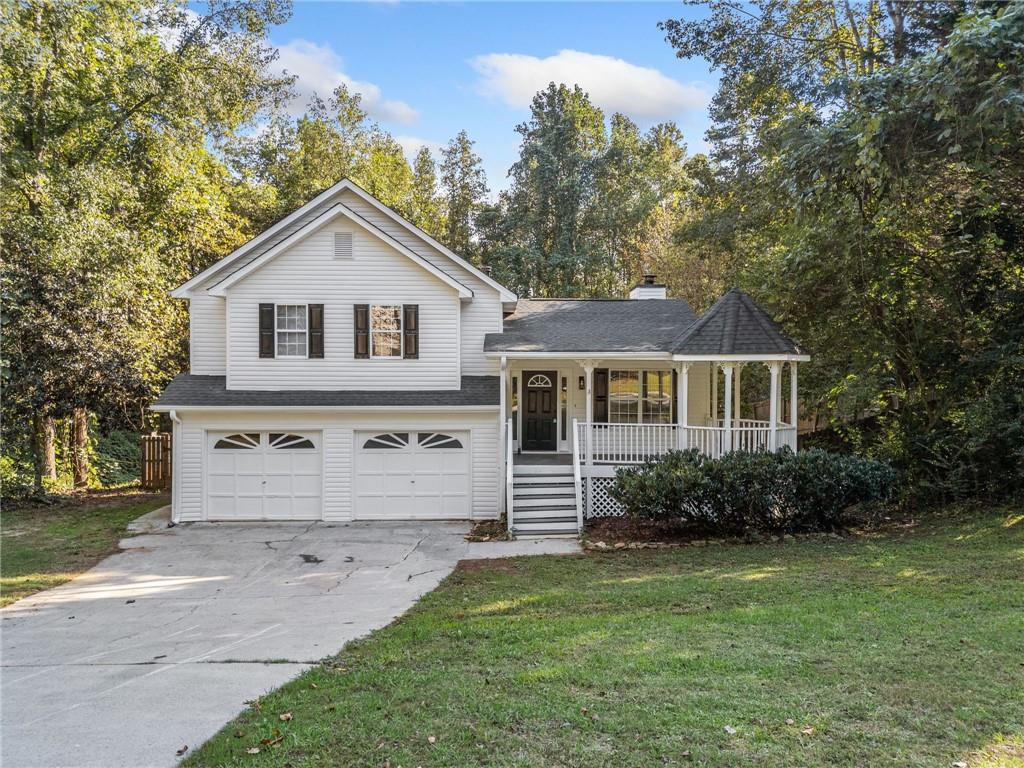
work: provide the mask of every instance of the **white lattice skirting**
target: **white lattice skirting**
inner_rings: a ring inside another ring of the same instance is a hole
[[[584,508],[588,519],[625,515],[625,509],[616,501],[609,496],[608,491],[616,479],[612,477],[592,477],[591,481],[593,492],[593,504],[591,504],[587,494],[588,483],[585,477],[583,481]]]

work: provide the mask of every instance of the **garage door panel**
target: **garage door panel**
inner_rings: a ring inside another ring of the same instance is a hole
[[[355,480],[355,516],[362,519],[456,519],[469,517],[469,433],[464,431],[446,432],[410,432],[391,433],[408,437],[408,441],[400,440],[401,447],[389,449],[378,447],[388,442],[379,438],[383,433],[362,433],[356,435]]]
[[[322,519],[322,457],[319,433],[273,433],[275,442],[268,432],[248,430],[243,432],[208,432],[205,519],[215,520],[246,519]],[[314,449],[293,447],[298,444],[313,445]]]

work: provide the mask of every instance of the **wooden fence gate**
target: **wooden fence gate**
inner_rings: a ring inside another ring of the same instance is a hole
[[[141,439],[141,480],[142,488],[148,490],[162,490],[167,491],[171,490],[172,467],[171,435],[167,433],[154,433],[143,435]]]

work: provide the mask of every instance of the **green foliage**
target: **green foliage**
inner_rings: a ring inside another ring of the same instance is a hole
[[[473,143],[464,129],[443,148],[440,168],[445,216],[442,240],[446,246],[467,259],[475,257],[474,230],[476,215],[482,207],[488,192],[481,159],[473,151]]]
[[[1008,493],[1021,489],[1024,409],[1016,395],[1024,335],[1024,146],[1024,3],[950,3],[890,4],[812,2],[756,3],[743,10],[727,2],[712,2],[709,17],[664,24],[680,56],[705,56],[723,75],[712,108],[713,159],[689,200],[693,206],[676,236],[687,249],[727,253],[727,276],[747,289],[812,351],[812,362],[802,370],[801,383],[809,409],[829,415],[850,446],[897,465],[922,501]]]
[[[552,84],[533,98],[530,120],[516,128],[521,137],[520,157],[510,171],[512,188],[500,197],[497,206],[482,211],[478,221],[485,262],[491,265],[499,279],[526,296],[604,296],[622,294],[645,271],[656,266],[672,267],[657,251],[670,239],[670,230],[661,225],[666,211],[674,211],[687,184],[683,161],[685,150],[679,130],[672,123],[653,126],[645,135],[626,116],[614,114],[607,128],[604,114],[579,87]]]
[[[618,469],[610,494],[633,516],[664,520],[673,519],[723,533],[737,533],[752,530],[775,532],[829,530],[839,527],[843,514],[853,506],[887,501],[895,490],[896,474],[889,466],[879,461],[814,449],[793,453],[787,449],[776,453],[732,452],[714,460],[695,450],[673,452],[639,467]]]
[[[97,440],[95,465],[99,481],[103,487],[114,487],[140,481],[141,474],[140,434],[122,430],[115,430]]]

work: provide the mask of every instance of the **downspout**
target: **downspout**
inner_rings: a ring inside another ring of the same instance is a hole
[[[178,488],[180,475],[178,458],[179,450],[179,444],[182,421],[177,415],[176,410],[170,409],[168,413],[173,423],[172,430],[172,457],[171,520],[167,527],[174,527],[178,522],[179,512],[178,508],[179,494]]]

